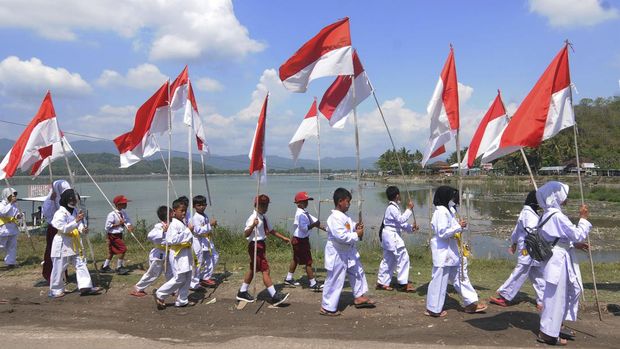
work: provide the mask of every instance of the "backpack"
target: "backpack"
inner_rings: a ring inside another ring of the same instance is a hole
[[[382,242],[382,235],[384,227],[385,227],[384,223],[385,217],[385,213],[381,221],[381,224],[378,231],[379,239],[380,242]],[[387,206],[392,205],[400,209],[399,207],[390,203],[390,204]]]
[[[550,215],[543,221],[533,228],[525,227],[527,234],[524,240],[525,246],[528,253],[534,260],[541,262],[545,262],[549,260],[553,254],[552,248],[555,246],[559,239],[558,237],[552,242],[547,241],[541,237],[539,232],[542,227],[556,212],[554,212]]]

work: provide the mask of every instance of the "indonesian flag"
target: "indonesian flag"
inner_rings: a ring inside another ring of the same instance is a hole
[[[353,75],[352,52],[351,41],[348,18],[345,18],[322,29],[317,35],[307,42],[291,57],[279,68],[279,76],[285,88],[294,92],[305,92],[310,81],[319,78],[328,76],[349,75]]]
[[[206,143],[206,134],[201,120],[193,90],[188,74],[188,67],[186,66],[176,79],[172,82],[170,90],[172,95],[171,102],[171,109],[173,113],[182,110],[183,112],[183,122],[189,127],[193,127],[199,151],[210,152]]]
[[[39,176],[44,169],[57,159],[67,156],[71,156],[73,154],[73,150],[68,141],[61,132],[61,138],[60,142],[55,143],[45,147],[39,149],[39,153],[42,159],[36,162],[31,168],[30,175],[35,176]]]
[[[260,114],[249,154],[250,161],[249,172],[251,176],[257,171],[259,171],[259,176],[262,176],[263,180],[266,178],[266,168],[265,145],[266,116],[266,111],[268,103],[268,94],[265,98],[263,106]]]
[[[439,79],[432,97],[427,107],[427,112],[431,119],[430,136],[421,164],[424,167],[428,160],[445,152],[445,144],[449,141],[459,128],[459,111],[458,88],[457,77],[453,50],[451,46],[449,55],[446,61]]]
[[[468,169],[473,166],[475,159],[483,155],[489,148],[508,122],[507,114],[499,91],[493,103],[482,119],[473,137],[463,161],[467,164]]]
[[[289,143],[289,147],[294,161],[296,162],[302,147],[306,139],[313,137],[318,137],[318,124],[317,126],[318,118],[316,99],[312,104],[310,108],[305,117],[292,138]]]
[[[489,162],[524,147],[538,147],[542,141],[549,139],[558,133],[563,129],[575,125],[575,120],[572,105],[571,86],[568,55],[568,45],[565,45],[550,64],[521,104],[503,131],[493,143],[490,149],[486,151],[483,157],[483,162]]]
[[[353,87],[351,81],[351,75],[342,75],[337,77],[324,94],[319,105],[319,110],[329,121],[330,126],[336,128],[343,128],[349,115],[355,106],[359,105],[363,101],[372,94],[373,89],[356,51],[353,51],[353,61],[355,76],[354,80],[355,86],[355,101],[353,98]]]
[[[155,135],[161,135],[168,130],[168,117],[169,112],[168,95],[169,81],[161,86],[159,90],[144,103],[138,110],[135,117],[133,130],[114,139],[114,142],[120,154],[121,168],[126,168],[159,151],[159,148],[155,139]]]
[[[61,140],[54,108],[51,97],[51,93],[48,91],[37,113],[6,155],[0,164],[0,179],[9,178],[13,176],[18,168],[25,171],[42,158],[39,150]]]

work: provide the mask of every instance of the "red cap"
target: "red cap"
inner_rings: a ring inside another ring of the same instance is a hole
[[[270,198],[266,195],[264,194],[260,194],[257,198],[256,196],[254,200],[255,205],[256,205],[257,200],[259,204],[269,204],[270,202]]]
[[[114,196],[113,203],[116,205],[126,203],[127,203],[131,200],[129,200],[123,195],[119,195],[115,197]]]
[[[299,192],[295,195],[294,202],[294,203],[298,203],[298,202],[310,200],[314,200],[311,196],[310,198],[307,192]]]

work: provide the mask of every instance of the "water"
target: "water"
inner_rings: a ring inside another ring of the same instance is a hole
[[[464,188],[464,193],[471,193],[469,216],[470,220],[469,230],[464,234],[471,245],[476,258],[515,258],[507,252],[511,230],[522,207],[523,199],[528,188],[510,187],[483,183]],[[297,191],[307,191],[315,200],[310,202],[308,209],[311,214],[319,217],[324,222],[334,207],[331,195],[336,188],[343,187],[353,192],[353,200],[348,214],[357,221],[357,182],[353,179],[321,180],[321,199],[319,203],[319,184],[316,176],[270,175],[266,184],[261,184],[261,192],[270,196],[271,202],[267,216],[276,227],[286,227],[286,234],[292,230],[292,220],[296,207],[292,200]],[[253,210],[252,201],[256,193],[256,178],[239,175],[214,175],[209,177],[209,183],[213,205],[206,208],[209,216],[218,220],[219,224],[240,231]],[[97,182],[111,201],[114,196],[121,194],[131,199],[127,210],[132,220],[145,219],[148,228],[157,221],[156,208],[166,203],[166,178],[146,176],[142,180],[131,179]],[[366,232],[363,243],[379,246],[377,231],[385,209],[386,201],[384,183],[363,182],[363,219],[366,226]],[[429,200],[431,185],[410,185],[408,189],[412,195],[416,220],[421,229],[417,233],[404,235],[406,245],[426,245],[430,235],[430,219]],[[81,194],[90,196],[85,203],[89,214],[89,225],[92,232],[102,232],[105,219],[111,208],[92,182],[77,182],[76,187]],[[187,178],[173,178],[174,188],[171,192],[171,200],[180,195],[188,195],[189,185]],[[593,252],[594,261],[620,261],[620,256],[616,249]],[[193,181],[193,194],[207,195],[203,176],[194,176]],[[325,233],[318,236],[311,234],[313,246],[320,248],[325,244]],[[23,198],[27,192],[26,185],[16,185],[15,188]],[[20,206],[29,217],[31,205],[21,201]],[[460,215],[467,218],[466,201],[464,197]],[[401,184],[401,195],[404,201],[407,196],[405,189]],[[586,253],[577,253],[580,260],[588,259]]]

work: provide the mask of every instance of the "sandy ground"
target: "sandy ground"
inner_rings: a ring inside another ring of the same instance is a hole
[[[3,348],[64,348],[77,346],[91,348],[129,347],[136,348],[164,348],[172,346],[198,347],[208,343],[220,343],[227,347],[247,346],[276,348],[319,347],[362,348],[384,346],[433,348],[437,346],[494,347],[545,347],[535,341],[539,317],[531,303],[522,303],[505,309],[491,305],[486,313],[471,315],[463,313],[456,295],[451,294],[447,301],[448,316],[442,320],[423,316],[426,286],[422,285],[414,295],[391,292],[372,291],[377,303],[376,309],[356,309],[350,305],[352,298],[350,289],[345,288],[340,305],[344,315],[336,318],[325,317],[318,314],[321,295],[300,287],[283,289],[291,293],[289,303],[278,309],[272,309],[261,301],[249,305],[242,310],[236,310],[234,297],[239,285],[239,274],[232,275],[215,289],[194,293],[190,296],[199,302],[195,307],[177,308],[171,306],[158,312],[152,297],[135,298],[128,295],[131,285],[127,276],[105,275],[104,284],[111,287],[106,293],[98,296],[81,297],[76,291],[60,299],[49,299],[46,295],[47,287],[33,287],[39,276],[34,272],[22,272],[15,276],[3,275],[0,281],[0,321]],[[599,322],[595,307],[587,306],[580,314],[580,321],[566,324],[577,332],[576,340],[568,343],[570,347],[591,348],[617,348],[620,340],[620,317],[605,312],[603,322]],[[214,297],[217,301],[212,304],[205,304]],[[75,284],[68,284],[68,290],[75,289]]]

